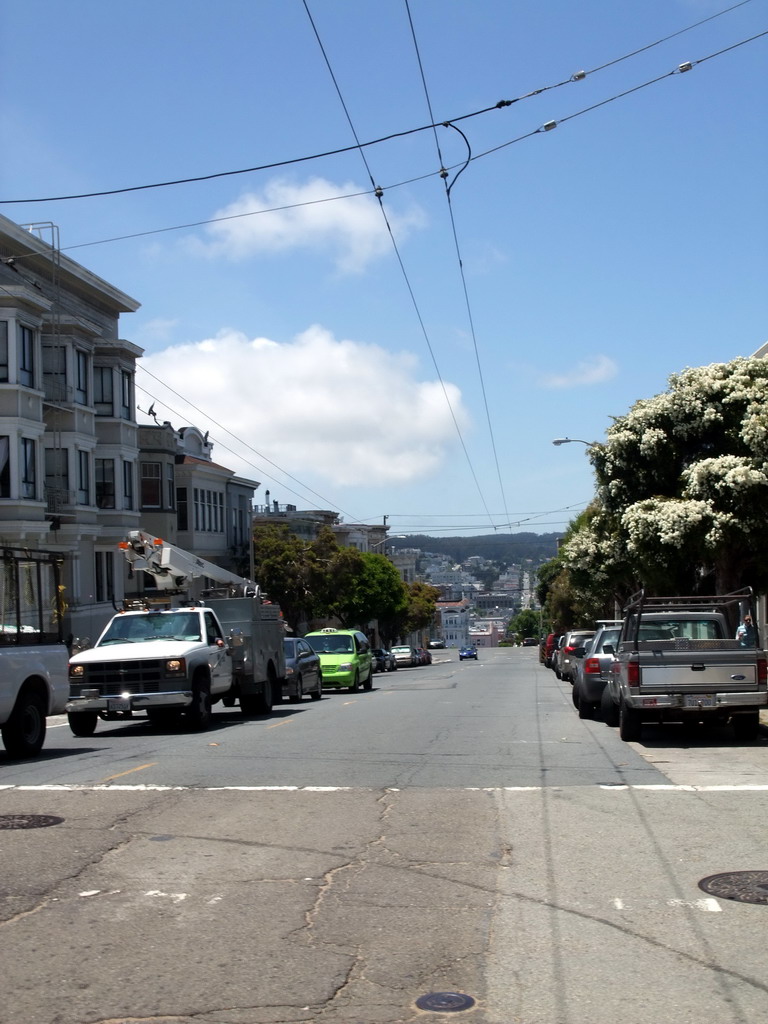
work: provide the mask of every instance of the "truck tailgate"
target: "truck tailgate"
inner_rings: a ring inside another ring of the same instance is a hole
[[[758,690],[758,679],[757,666],[754,660],[742,662],[733,658],[720,660],[708,655],[706,659],[696,660],[689,658],[683,661],[672,654],[654,658],[650,664],[644,657],[640,663],[640,687],[643,692],[741,692]]]

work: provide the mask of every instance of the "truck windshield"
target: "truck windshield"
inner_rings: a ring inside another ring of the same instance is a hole
[[[200,641],[199,616],[194,613],[180,611],[167,613],[155,613],[115,616],[100,642],[100,646],[106,644],[144,642],[148,640],[171,639],[182,641]]]

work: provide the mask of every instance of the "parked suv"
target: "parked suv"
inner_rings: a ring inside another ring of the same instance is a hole
[[[572,698],[574,705],[578,710],[580,718],[592,718],[600,705],[603,692],[613,660],[613,652],[619,637],[621,624],[617,622],[601,624],[594,636],[587,644],[583,657],[574,659],[573,684]],[[610,648],[609,652],[604,651],[606,646]]]
[[[564,634],[557,651],[557,656],[554,666],[557,677],[564,680],[572,681],[572,674],[574,657],[573,652],[578,648],[583,648],[586,642],[594,636],[595,630],[571,630]]]
[[[343,630],[327,627],[321,630],[309,633],[304,638],[320,657],[323,685],[324,689],[345,688],[355,692],[371,690],[373,669],[371,647],[368,639],[362,632],[355,630]]]

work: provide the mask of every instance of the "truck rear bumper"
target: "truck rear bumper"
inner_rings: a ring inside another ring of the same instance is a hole
[[[70,699],[67,703],[66,708],[67,713],[98,712],[116,712],[141,711],[150,708],[183,708],[188,706],[192,703],[193,695],[191,691],[174,691],[165,693],[139,694],[129,694],[125,696],[95,697],[79,697]]]
[[[732,693],[713,693],[658,694],[627,695],[624,699],[628,707],[644,711],[673,711],[680,714],[724,711],[729,712],[755,710],[768,708],[768,694],[764,692]]]

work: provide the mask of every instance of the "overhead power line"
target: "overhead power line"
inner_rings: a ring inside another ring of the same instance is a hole
[[[449,118],[445,120],[407,129],[364,142],[357,141],[354,145],[334,148],[312,154],[236,169],[143,184],[83,193],[30,198],[0,199],[0,205],[10,205],[28,203],[57,202],[102,197],[176,186],[207,181],[280,168],[352,152],[416,134],[506,108],[522,101],[582,80],[591,75],[630,59],[659,45],[749,3],[754,0],[741,0],[741,2],[664,37],[587,71],[578,71],[562,81],[537,88],[512,99],[503,99],[481,109]]]

